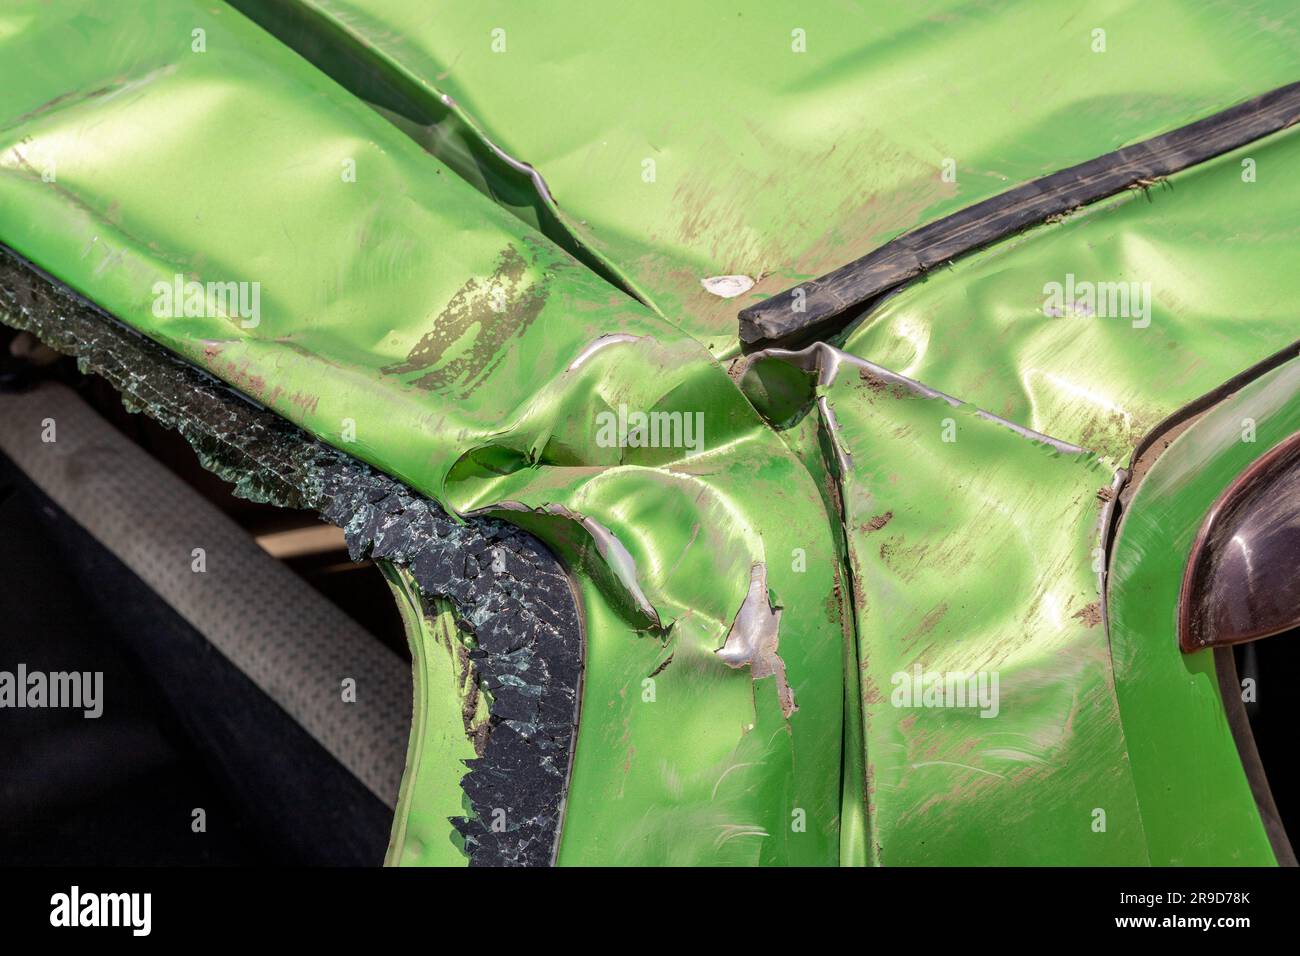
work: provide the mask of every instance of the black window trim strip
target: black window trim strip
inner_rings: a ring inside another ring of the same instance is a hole
[[[1069,211],[1188,168],[1285,129],[1300,121],[1300,84],[1285,85],[1193,123],[1024,184],[907,233],[860,258],[819,277],[779,293],[739,312],[740,340],[745,351],[777,345],[801,344],[836,332],[855,314],[878,298],[935,267]]]

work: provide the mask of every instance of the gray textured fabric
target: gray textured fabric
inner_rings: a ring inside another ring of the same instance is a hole
[[[263,552],[243,529],[109,425],[67,387],[48,382],[24,394],[0,394],[0,446],[52,499],[145,582],[390,807],[395,805],[405,760],[411,717],[411,676],[407,664],[280,563]],[[356,703],[343,701],[343,679],[356,680]],[[203,548],[206,571],[193,571],[195,548]],[[42,441],[45,419],[54,421],[55,442]]]

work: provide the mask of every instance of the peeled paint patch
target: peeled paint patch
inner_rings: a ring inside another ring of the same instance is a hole
[[[755,284],[753,279],[745,275],[723,275],[701,279],[701,285],[709,292],[723,298],[733,298],[750,290]]]
[[[734,620],[723,647],[715,653],[728,665],[736,669],[749,664],[753,681],[775,675],[778,696],[784,716],[788,718],[798,709],[795,703],[793,692],[788,683],[784,663],[777,653],[781,609],[772,607],[769,602],[765,564],[757,563],[752,566],[749,590]]]
[[[545,287],[533,280],[528,263],[516,248],[509,246],[499,255],[495,271],[487,279],[469,278],[436,319],[433,326],[411,349],[405,361],[384,367],[383,373],[399,375],[415,372],[425,373],[411,383],[420,388],[435,391],[458,390],[461,398],[470,393],[500,360],[506,342],[521,335],[540,313],[546,301]]]

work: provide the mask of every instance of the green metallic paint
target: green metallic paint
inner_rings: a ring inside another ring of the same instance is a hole
[[[521,4],[507,0],[281,0],[352,37],[368,57],[410,80],[432,105],[449,96],[461,121],[541,172],[565,226],[660,312],[723,357],[738,351],[736,310],[859,257],[899,234],[1024,182],[1174,128],[1296,79],[1300,10],[1288,0],[1204,4],[1187,0],[1103,0],[1089,4],[1086,17],[1068,0],[1024,0],[995,4],[949,0],[734,3],[681,0],[593,5],[587,0]],[[725,300],[703,290],[701,278],[741,273],[759,281],[743,296]],[[955,182],[942,176],[948,158],[956,163]],[[1105,52],[1095,51],[1097,28],[1105,31]]]
[[[1127,506],[1112,549],[1109,572],[1109,615],[1115,679],[1152,862],[1173,865],[1237,864],[1273,865],[1275,858],[1239,758],[1219,692],[1212,650],[1183,654],[1178,645],[1177,621],[1179,594],[1192,543],[1213,502],[1238,474],[1279,442],[1300,429],[1300,361],[1291,361],[1260,377],[1205,413],[1165,448],[1141,480]],[[1205,825],[1189,826],[1189,814]]]
[[[0,86],[0,238],[115,315],[291,420],[462,513],[510,501],[562,505],[610,530],[635,560],[636,577],[662,622],[656,629],[630,610],[627,584],[608,574],[578,574],[589,647],[581,723],[560,862],[835,863],[838,858],[844,636],[834,592],[834,545],[815,486],[703,347],[612,287],[478,192],[388,123],[235,12],[205,4],[138,2],[107,7],[92,3],[23,4],[4,12],[0,57],[10,81]],[[757,680],[715,657],[746,593],[754,563],[762,563],[783,610],[779,649],[799,708],[787,718],[778,705],[774,677]],[[596,442],[595,413],[623,405],[640,410],[705,414],[704,450],[605,447]],[[200,281],[261,282],[261,323],[244,329],[237,317],[155,316],[153,288],[177,274]],[[576,571],[597,565],[576,520],[551,518],[535,528]],[[588,346],[612,331],[627,335],[576,365]],[[642,682],[671,655],[649,702]],[[206,29],[206,53],[191,51],[194,28]],[[345,159],[356,159],[356,182],[340,176]],[[793,570],[794,549],[807,552],[807,571]],[[806,812],[806,832],[791,829],[796,810]]]
[[[0,15],[0,239],[125,322],[299,425],[461,513],[491,513],[537,533],[573,572],[588,641],[585,683],[560,864],[1272,862],[1217,699],[1209,657],[1183,659],[1168,641],[1178,548],[1149,549],[1163,519],[1191,522],[1201,497],[1249,452],[1220,445],[1206,476],[1153,481],[1178,459],[1159,460],[1126,512],[1112,565],[1114,677],[1094,570],[1100,491],[1156,420],[1294,338],[1296,195],[1292,176],[1300,134],[1283,134],[1173,178],[1172,189],[1119,197],[965,259],[892,297],[846,338],[846,350],[1095,453],[1070,454],[939,399],[860,376],[851,365],[820,390],[779,358],[759,360],[738,387],[713,357],[736,353],[736,309],[1009,186],[1201,117],[1294,77],[1297,12],[1284,4],[1103,3],[1108,52],[1091,52],[1091,24],[1060,3],[731,8],[678,2],[561,15],[553,8],[300,0],[425,94],[428,108],[451,93],[454,136],[370,106],[228,7],[207,2],[18,0]],[[463,863],[444,818],[460,811],[451,786],[469,746],[444,614],[420,615],[408,580],[390,575],[412,635],[420,700],[389,862]],[[1101,280],[1153,277],[1156,302],[1150,327],[1042,316],[1043,284],[1071,272]],[[717,657],[760,563],[781,616],[778,648],[798,710],[782,712],[778,675],[756,679]],[[997,721],[963,709],[893,707],[890,682],[915,664],[934,670],[997,670],[1002,698]],[[261,283],[261,322],[154,314],[154,284],[186,279]],[[703,449],[614,447],[597,439],[597,415],[620,410],[705,415]],[[488,137],[544,175],[559,205],[530,204],[500,167],[476,166]],[[1260,450],[1300,413],[1278,399],[1282,370],[1237,397],[1260,414]],[[698,280],[727,272],[761,277],[748,296],[718,300]],[[1241,181],[1241,158],[1257,160],[1258,181]],[[507,53],[491,53],[494,27],[506,28]],[[943,158],[957,158],[957,182],[940,178]],[[621,292],[600,271],[635,288],[649,306]],[[809,53],[789,49],[794,28],[805,30]],[[628,561],[610,560],[606,532],[626,550]]]
[[[1300,164],[1300,128],[1270,137],[1171,177],[1167,182],[1086,207],[1061,222],[1047,224],[954,263],[949,269],[905,288],[863,319],[846,337],[844,349],[1036,430],[1085,447],[1121,466],[1143,436],[1170,413],[1297,339],[1295,302],[1300,295],[1300,272],[1293,267],[1300,231],[1300,182],[1289,172]],[[1150,283],[1150,318],[1074,315],[1045,316],[1048,282],[1064,284],[1072,273],[1078,282]],[[1254,160],[1254,182],[1243,179],[1244,159]]]
[[[446,821],[466,814],[465,798],[459,782],[464,773],[464,762],[477,756],[471,737],[487,720],[487,699],[475,684],[455,621],[454,611],[445,601],[433,600],[427,608],[410,573],[385,561],[378,564],[393,592],[404,625],[412,655],[413,713],[407,760],[386,859],[386,865],[463,866],[469,862],[458,836]]]
[[[890,865],[931,865],[974,860],[995,864],[1146,864],[1145,843],[1111,676],[1092,553],[1099,543],[1100,489],[1111,484],[1113,471],[1091,454],[1068,454],[948,402],[885,380],[843,358],[810,412],[840,462],[841,513],[852,567],[864,720],[871,863]],[[919,666],[922,673],[988,673],[999,678],[996,715],[986,719],[979,708],[912,707],[897,691]],[[759,358],[749,375],[762,377],[763,367],[782,358]],[[1104,833],[1094,829],[1096,808],[1107,814]]]

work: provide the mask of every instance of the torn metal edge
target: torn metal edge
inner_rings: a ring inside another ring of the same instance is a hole
[[[739,337],[746,350],[769,344],[788,343],[838,331],[836,321],[852,310],[867,306],[883,294],[941,264],[1074,209],[1196,165],[1300,122],[1300,82],[1276,89],[1188,125],[1029,182],[904,234],[857,260],[739,311]]]
[[[737,612],[722,647],[715,651],[716,656],[731,668],[737,669],[748,666],[754,682],[770,676],[775,678],[777,698],[786,721],[798,709],[793,691],[788,682],[785,665],[779,654],[780,622],[783,609],[771,603],[767,581],[766,564],[759,562],[752,565],[749,585],[746,596]]]
[[[505,522],[481,517],[458,523],[434,502],[366,464],[322,442],[126,326],[7,247],[0,244],[0,322],[31,333],[56,350],[76,357],[82,370],[100,375],[119,391],[125,404],[178,431],[194,448],[204,466],[236,485],[236,494],[286,507],[310,508],[344,530],[352,559],[382,558],[407,567],[425,594],[449,599],[457,609],[458,624],[475,638],[469,655],[490,698],[490,729],[482,757],[471,761],[461,783],[474,815],[450,821],[464,838],[471,865],[548,865],[556,861],[576,739],[585,646],[580,610],[572,583],[559,561],[536,539]]]

